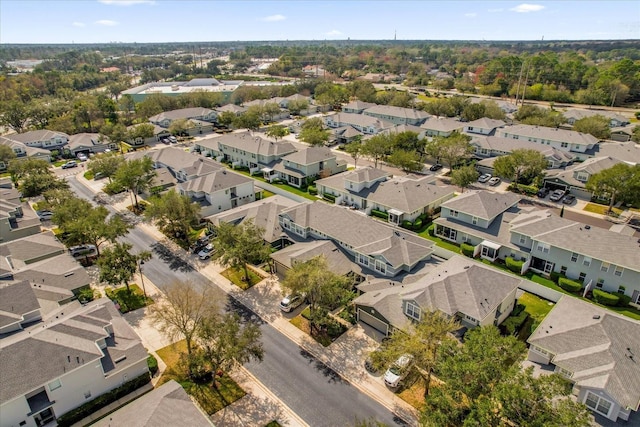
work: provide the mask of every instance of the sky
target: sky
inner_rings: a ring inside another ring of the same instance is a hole
[[[395,37],[399,40],[542,40],[583,40],[640,39],[640,1],[526,1],[428,1],[424,0],[402,1],[369,1],[365,0],[315,1],[291,0],[287,1],[249,0],[224,1],[158,0],[0,0],[0,43],[37,43],[180,42],[298,40],[389,40]]]

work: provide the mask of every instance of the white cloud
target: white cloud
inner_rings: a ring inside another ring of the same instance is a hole
[[[528,4],[524,3],[526,4],[521,4],[515,7],[510,9],[510,10],[515,12],[522,13],[536,12],[541,10],[545,8],[545,6],[541,5],[532,4]]]
[[[108,20],[104,19],[106,20],[101,20],[95,21],[95,25],[96,24],[104,26],[114,26],[118,25],[118,22],[112,20]]]
[[[326,36],[337,36],[342,34],[343,33],[338,30],[332,30],[324,34],[328,35]]]
[[[97,0],[101,3],[106,5],[129,6],[139,4],[147,4],[151,5],[155,4],[155,0]]]
[[[286,19],[286,17],[280,14],[276,14],[276,15],[267,16],[260,19],[262,21],[269,22],[273,22],[282,21]]]
[[[74,22],[73,21],[72,26],[77,27],[85,27],[86,25],[85,23],[81,22]]]
[[[497,13],[502,12],[505,10],[502,8],[492,8],[494,9],[489,9],[488,12],[493,13]]]
[[[466,17],[470,17],[470,18],[478,16],[477,15],[477,13],[465,13],[464,16]]]

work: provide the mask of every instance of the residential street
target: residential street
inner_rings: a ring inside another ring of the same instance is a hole
[[[264,361],[259,364],[253,363],[246,365],[247,369],[284,403],[309,425],[322,426],[351,425],[358,419],[373,418],[388,425],[401,425],[405,423],[395,416],[390,410],[343,379],[336,373],[266,322],[261,322],[265,352]],[[152,260],[144,264],[144,275],[159,287],[174,280],[188,280],[197,286],[210,286],[215,284],[191,266],[190,262],[199,262],[193,254],[187,262],[171,252],[169,248],[161,244],[141,226],[136,226],[125,239],[138,250],[153,250],[154,256]],[[228,309],[241,313],[246,317],[256,319],[254,314],[231,298],[217,286],[212,286],[216,296]],[[74,176],[68,176],[67,179],[72,189],[80,196],[91,200],[94,194]]]

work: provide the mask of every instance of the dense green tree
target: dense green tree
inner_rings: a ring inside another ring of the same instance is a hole
[[[155,172],[153,168],[153,163],[151,159],[147,157],[140,158],[142,159],[127,160],[120,165],[114,176],[114,181],[126,189],[132,194],[134,201],[133,205],[138,208],[138,194],[149,188],[155,176]]]
[[[140,139],[145,140],[154,136],[154,131],[155,133],[154,126],[150,123],[144,123],[133,126],[128,132],[127,139],[132,140]]]
[[[451,183],[454,185],[459,186],[463,193],[465,188],[466,188],[477,180],[479,176],[479,174],[474,165],[467,165],[453,170],[451,173]]]
[[[358,139],[353,141],[349,143],[344,146],[344,151],[350,155],[354,160],[354,167],[358,168],[357,167],[357,161],[361,156],[363,152],[363,145],[359,137]]]
[[[225,111],[217,115],[217,123],[228,128],[229,127],[233,124],[237,117],[238,116],[234,113],[230,111]]]
[[[420,156],[417,152],[413,151],[408,151],[400,149],[394,149],[392,153],[385,159],[387,163],[396,167],[402,170],[407,173],[419,172],[423,169],[424,165],[421,161]]]
[[[315,91],[315,99],[317,104],[322,105],[329,105],[334,109],[339,109],[342,103],[348,102],[349,96],[348,90],[344,86],[335,84],[330,82],[323,82],[316,86]]]
[[[103,153],[96,156],[91,159],[88,164],[87,169],[92,172],[94,176],[98,173],[107,178],[111,182],[117,171],[124,161],[124,157],[114,152],[110,152],[108,153]]]
[[[2,110],[2,114],[0,114],[0,125],[9,127],[18,133],[22,133],[25,129],[30,118],[31,114],[28,107],[25,103],[15,100],[14,101],[10,101],[0,104],[0,110]]]
[[[440,117],[451,117],[455,116],[455,108],[449,100],[449,98],[439,98],[430,102],[423,104],[423,109],[430,114]]]
[[[304,99],[299,99],[301,100],[292,100],[288,102],[287,107],[287,108],[292,115],[296,115],[300,114],[300,112],[309,108],[309,103],[308,101]]]
[[[621,162],[608,169],[603,170],[590,176],[586,184],[586,189],[600,197],[609,199],[609,213],[617,200],[621,199],[633,203],[640,200],[640,165],[632,166],[626,163]]]
[[[4,169],[8,168],[8,166],[11,160],[15,159],[16,155],[12,148],[6,145],[0,145],[0,169]]]
[[[17,186],[24,197],[33,197],[41,195],[46,192],[51,190],[69,188],[66,180],[58,179],[50,168],[50,164],[46,161],[38,159],[27,159],[25,160],[10,162],[8,169],[12,180]]]
[[[280,138],[281,139],[285,136],[289,134],[289,130],[286,126],[282,125],[279,125],[275,124],[277,125],[272,125],[266,130],[265,134],[270,137],[273,137],[276,141]]]
[[[149,220],[155,221],[156,224],[163,233],[171,238],[175,238],[187,247],[193,242],[189,241],[189,232],[192,226],[196,225],[199,220],[200,205],[191,201],[189,197],[178,193],[173,189],[163,194],[151,198],[150,203],[145,209],[145,217]]]
[[[405,132],[395,133],[391,134],[392,140],[393,148],[402,150],[416,152],[421,155],[425,154],[425,145],[424,141],[419,139],[417,132],[407,131]]]
[[[282,284],[283,289],[292,294],[304,295],[309,305],[309,321],[312,334],[321,331],[326,324],[330,310],[335,309],[350,294],[353,284],[351,280],[333,273],[328,266],[326,260],[322,255],[303,262],[296,263],[287,272]]]
[[[427,154],[438,160],[443,161],[451,169],[461,162],[471,157],[473,152],[473,148],[469,142],[471,138],[454,130],[449,136],[438,136],[427,142],[425,150]]]
[[[136,255],[130,252],[133,246],[130,243],[116,242],[111,246],[105,249],[97,262],[99,269],[99,280],[115,287],[122,284],[125,284],[129,293],[130,291],[129,283],[138,269],[140,261],[144,261],[150,259],[151,255],[148,251]]]
[[[631,140],[637,143],[640,143],[640,126],[635,126],[632,132]]]
[[[382,160],[391,153],[393,144],[392,142],[392,138],[389,134],[383,133],[374,136],[364,141],[362,148],[362,154],[367,157],[368,157],[374,161],[374,167],[377,168],[378,162]]]
[[[514,183],[518,183],[523,179],[528,183],[541,174],[548,166],[548,161],[543,154],[535,150],[527,149],[516,149],[509,155],[498,157],[494,163],[494,170],[496,175],[510,180]]]
[[[600,140],[609,139],[611,135],[610,126],[610,120],[604,116],[598,115],[589,117],[585,117],[576,121],[575,122],[572,130],[579,132],[590,134]]]
[[[178,119],[172,121],[168,129],[171,134],[177,136],[184,136],[188,134],[189,130],[194,127],[194,123],[190,120],[186,119]]]
[[[372,83],[362,80],[357,80],[347,84],[346,87],[351,97],[364,102],[376,102],[376,90]]]
[[[254,110],[249,110],[235,117],[233,123],[236,128],[243,129],[247,129],[251,131],[257,131],[260,127],[262,123],[261,120],[260,113]]]
[[[518,110],[514,116],[515,119],[525,124],[552,127],[559,127],[564,122],[564,118],[560,112],[536,106],[537,105],[522,105]]]
[[[256,226],[253,222],[249,220],[236,225],[228,223],[221,223],[216,229],[216,236],[214,243],[216,250],[212,257],[220,262],[222,265],[236,269],[242,269],[248,285],[252,285],[248,270],[247,264],[264,262],[268,259],[271,252],[270,247],[263,239],[264,231],[261,227]]]
[[[328,142],[330,135],[329,131],[324,129],[324,124],[321,118],[316,117],[304,121],[301,127],[301,130],[299,136],[300,140],[309,144],[313,146],[322,145],[326,144]]]

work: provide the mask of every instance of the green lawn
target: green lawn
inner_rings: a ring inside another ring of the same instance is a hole
[[[244,290],[249,288],[262,280],[262,277],[257,274],[252,270],[248,269],[250,284],[243,280],[245,274],[243,269],[228,268],[221,273],[221,275],[229,280],[234,284],[240,288]]]
[[[583,210],[604,215],[607,215],[608,209],[608,205],[604,205],[592,203],[587,203],[587,204],[583,209]],[[623,210],[618,208],[613,207],[612,210],[613,213],[618,216],[623,212]]]
[[[185,390],[189,394],[195,398],[205,412],[210,415],[215,413],[244,396],[246,394],[230,377],[225,374],[216,380],[217,387],[213,388],[211,383],[196,383],[186,378],[179,365],[180,355],[186,352],[186,342],[183,340],[163,348],[157,351],[158,356],[165,362],[167,368],[160,379],[157,385],[157,387],[172,379],[177,381]]]
[[[267,199],[265,198],[271,197],[275,195],[275,193],[263,189],[262,192],[262,197],[259,199],[257,195],[256,198],[256,200],[262,200]]]
[[[274,420],[270,422],[264,427],[281,427],[281,425],[278,421]]]
[[[84,178],[88,180],[92,180],[94,177],[94,173],[91,171],[86,171],[83,176],[84,176]]]
[[[64,159],[62,160],[61,160],[53,162],[53,164],[55,167],[59,167],[68,162],[69,161]]]
[[[129,286],[130,292],[127,290],[126,286],[114,289],[107,289],[106,293],[109,298],[120,306],[120,311],[124,313],[141,308],[153,303],[152,299],[148,297],[145,299],[143,292],[137,284],[132,284]]]
[[[524,292],[518,300],[518,302],[526,307],[525,310],[536,322],[540,323],[546,316],[550,312],[554,305],[555,304],[528,292]]]
[[[309,321],[305,316],[309,316],[309,308],[307,307],[297,316],[291,319],[290,323],[313,338],[317,342],[326,347],[328,346],[348,329],[341,325],[337,324],[335,328],[328,333],[327,332],[311,334],[311,329]]]
[[[283,189],[292,193],[308,199],[314,201],[319,199],[305,191],[303,191],[297,188],[287,184],[274,182],[270,184]],[[262,175],[251,175],[247,169],[235,169],[231,168],[236,172],[245,175],[259,181],[267,183],[269,182],[263,178]]]
[[[438,237],[434,236],[430,236],[428,233],[428,229],[424,229],[423,231],[418,233],[418,235],[424,238],[432,241],[436,243],[436,245],[442,247],[451,251],[455,253],[460,253],[460,249],[458,245],[452,243]]]

